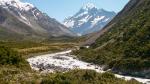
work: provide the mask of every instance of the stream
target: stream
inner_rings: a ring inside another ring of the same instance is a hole
[[[70,70],[79,69],[84,69],[95,70],[95,71],[100,73],[104,73],[106,71],[103,71],[103,66],[100,66],[85,62],[80,60],[75,56],[68,54],[73,50],[67,50],[69,51],[57,52],[59,53],[49,54],[43,55],[32,57],[26,60],[28,61],[30,65],[33,70],[40,71],[42,73],[47,73],[62,72],[66,72]],[[125,76],[117,74],[114,75],[118,78],[121,78],[127,80],[129,80],[134,79],[138,81],[146,84],[150,84],[150,79],[139,78],[137,77]]]

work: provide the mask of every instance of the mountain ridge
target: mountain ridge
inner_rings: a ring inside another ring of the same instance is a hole
[[[52,18],[51,18],[46,14],[41,12],[41,11],[31,4],[22,2],[19,0],[0,0],[0,4],[1,12],[5,11],[5,13],[2,13],[1,16],[1,22],[0,26],[7,28],[10,31],[21,35],[19,36],[22,36],[22,39],[28,39],[28,37],[32,39],[32,38],[39,39],[45,39],[53,37],[68,36],[76,36],[76,34],[71,31],[66,27],[60,23],[56,20]],[[15,20],[16,20],[16,23],[12,21]],[[22,28],[20,27],[21,25],[22,27]]]
[[[98,9],[94,4],[90,3],[89,3],[85,5],[76,13],[76,14],[64,20],[64,25],[65,25],[73,31],[82,35],[83,33],[83,35],[95,32],[101,30],[110,20],[111,22],[111,19],[117,14],[114,12],[110,12],[103,9]]]

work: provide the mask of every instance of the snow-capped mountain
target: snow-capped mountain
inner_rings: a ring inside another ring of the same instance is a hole
[[[35,7],[31,4],[29,3],[23,3],[19,1],[21,0],[0,0],[0,5],[6,8],[8,8],[10,6],[18,8],[18,9],[27,11]]]
[[[4,30],[2,31],[8,32],[8,31],[12,33],[17,35],[18,34],[25,37],[28,36],[30,38],[43,38],[41,39],[53,37],[66,36],[75,36],[75,34],[71,32],[68,28],[61,24],[57,21],[55,19],[51,18],[46,14],[41,12],[41,11],[31,4],[30,3],[26,3],[22,2],[19,0],[0,0],[0,26],[3,27]],[[9,35],[8,33],[7,35]],[[0,36],[2,36],[1,34]]]
[[[32,4],[28,3],[23,3],[18,0],[0,0],[0,7],[4,8],[5,9],[13,14],[19,16],[17,17],[21,17],[19,19],[23,21],[23,22],[28,24],[29,25],[30,24],[26,17],[22,14],[22,12],[26,12],[34,8],[35,8]]]
[[[112,20],[112,18],[117,14],[114,12],[110,12],[103,9],[98,9],[93,3],[89,3],[85,5],[73,16],[69,17],[64,20],[64,25],[71,29],[73,31],[77,33],[82,35],[98,31],[103,28],[106,24]]]

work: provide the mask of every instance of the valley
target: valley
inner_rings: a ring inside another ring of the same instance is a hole
[[[41,3],[49,2],[48,6],[51,7],[45,7],[50,10],[53,5],[48,1],[44,1],[39,4],[35,6],[32,4],[26,2],[26,0],[0,0],[0,68],[0,84],[150,84],[150,16],[150,0],[130,0],[119,13],[109,10],[107,11],[108,8],[105,6],[106,9],[96,7],[100,1],[92,3],[82,4],[82,6],[77,13],[73,13],[76,11],[68,8],[74,7],[79,7],[79,2],[78,4],[70,5],[72,2],[68,5],[60,4],[51,11],[47,13],[44,13]],[[71,15],[71,17],[64,18],[65,13],[69,13],[70,11],[75,15]],[[107,5],[109,7],[108,2],[115,3],[110,1],[105,1],[101,5]],[[113,5],[113,9],[116,6],[116,10],[119,10],[119,5]],[[65,12],[57,11],[65,8],[66,12]],[[64,20],[61,22],[59,21],[62,17]],[[52,18],[57,16],[58,21],[54,18]],[[54,16],[48,16],[54,13]],[[64,6],[71,6],[66,8]],[[48,10],[44,8],[45,12]],[[33,1],[32,3],[38,3]],[[59,6],[63,5],[63,8]],[[82,2],[80,2],[80,7]]]
[[[93,83],[109,83],[116,84],[116,82],[118,82],[126,84],[134,84],[132,83],[138,84],[142,84],[140,83],[134,79],[130,78],[126,81],[117,77],[110,73],[98,73],[100,72],[104,72],[100,66],[78,60],[78,58],[74,56],[70,55],[71,50],[60,52],[51,54],[39,55],[40,54],[29,57],[25,57],[24,55],[21,55],[12,49],[7,47],[1,46],[0,47],[0,67],[1,65],[0,74],[0,83],[3,84],[17,84],[15,83],[23,84],[21,83],[30,84],[42,84],[61,83],[59,84],[64,83],[69,82],[67,83],[73,84],[73,82],[76,84],[80,82],[81,82],[84,84],[91,82],[87,78],[94,80]],[[98,72],[96,72],[92,70],[96,70]],[[139,82],[144,82],[143,80]],[[27,60],[27,61],[25,60],[26,58]],[[65,71],[65,73],[62,72]],[[146,78],[145,81],[147,81]],[[30,67],[31,64],[31,69]],[[56,73],[51,73],[54,72]],[[79,76],[74,76],[77,75]],[[101,79],[96,79],[99,78]]]

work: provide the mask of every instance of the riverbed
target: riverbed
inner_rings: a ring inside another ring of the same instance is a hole
[[[104,73],[106,71],[103,71],[103,66],[95,65],[91,63],[89,63],[79,60],[76,56],[72,55],[70,55],[71,50],[67,50],[69,51],[66,51],[50,54],[43,55],[37,56],[27,59],[27,61],[28,61],[30,65],[33,70],[40,71],[42,73],[48,73],[61,72],[65,72],[76,69],[84,69],[95,70],[95,71],[100,73]],[[125,79],[126,80],[136,79],[138,81],[143,83],[150,84],[150,79],[139,78],[137,77],[126,76],[115,74],[116,77]]]

